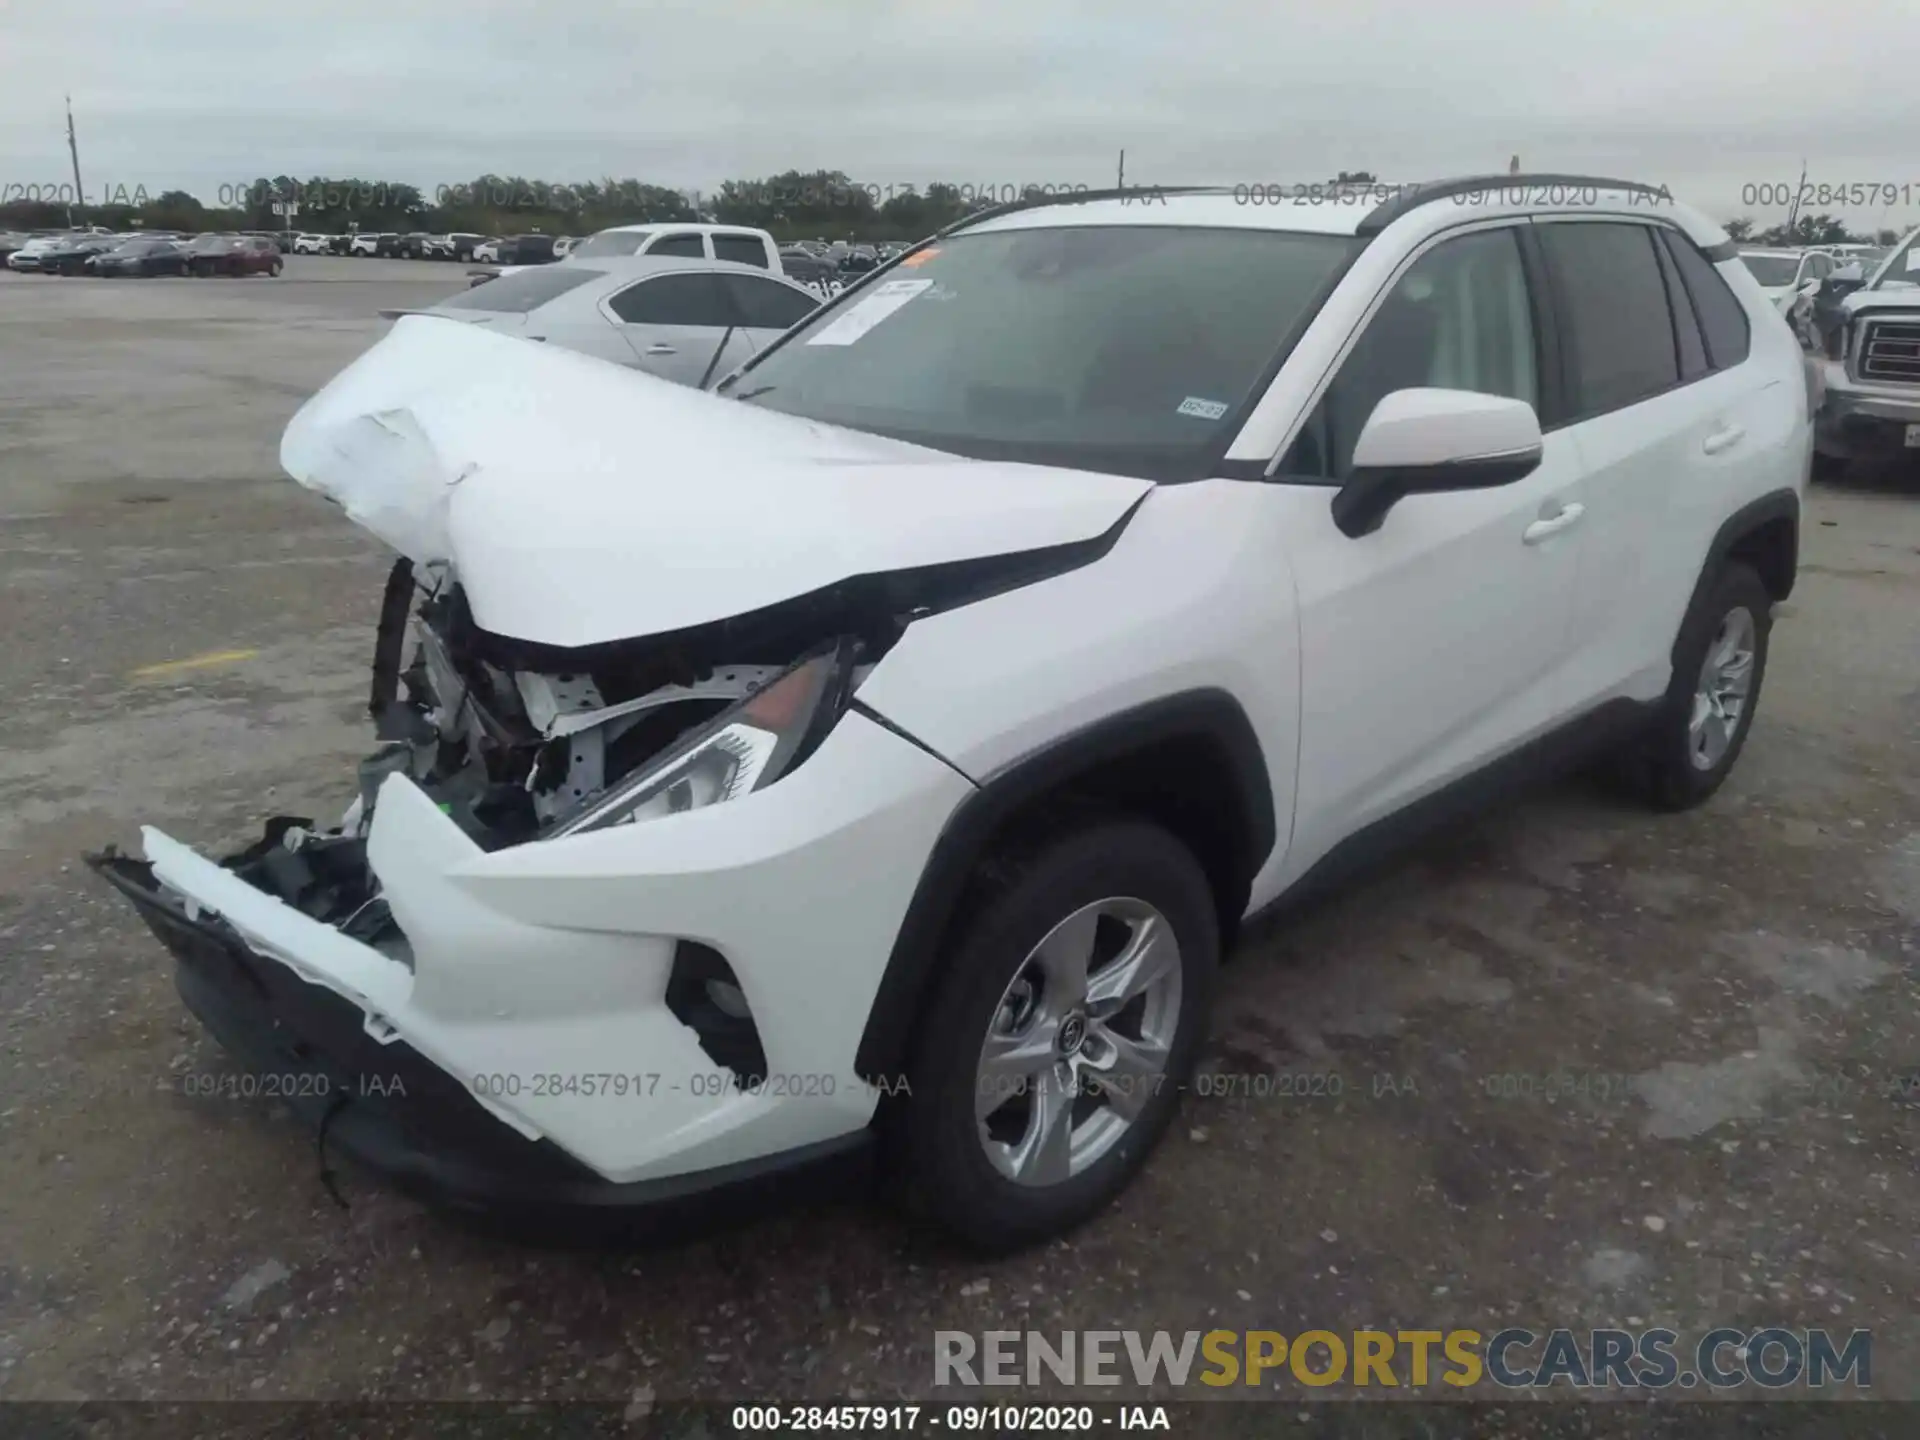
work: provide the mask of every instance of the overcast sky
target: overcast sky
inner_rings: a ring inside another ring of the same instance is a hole
[[[710,191],[721,179],[827,166],[876,184],[1110,183],[1123,146],[1129,181],[1246,183],[1318,179],[1346,167],[1401,180],[1504,168],[1516,151],[1527,168],[1616,175],[1660,184],[1716,215],[1778,216],[1747,187],[1795,182],[1804,156],[1811,183],[1857,182],[1906,188],[1893,207],[1830,207],[1873,227],[1920,224],[1920,3],[1910,0],[1849,0],[1830,8],[1794,0],[1449,0],[1328,0],[1308,6],[1237,0],[654,0],[641,4],[472,0],[198,0],[181,8],[148,0],[0,0],[0,193],[70,181],[62,94],[73,93],[86,188],[187,189],[216,204],[221,189],[272,174],[355,176],[435,187],[489,171],[559,181],[615,176]]]

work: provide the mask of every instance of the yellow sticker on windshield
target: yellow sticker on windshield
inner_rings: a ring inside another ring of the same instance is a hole
[[[899,262],[903,268],[918,266],[935,257],[941,252],[939,247],[931,247],[908,255]]]

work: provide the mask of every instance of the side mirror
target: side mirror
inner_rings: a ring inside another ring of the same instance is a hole
[[[1497,487],[1522,479],[1542,463],[1543,441],[1536,412],[1528,402],[1463,390],[1418,388],[1391,392],[1375,406],[1355,445],[1352,475],[1332,499],[1332,518],[1343,534],[1355,539],[1377,530],[1393,506],[1406,495]]]

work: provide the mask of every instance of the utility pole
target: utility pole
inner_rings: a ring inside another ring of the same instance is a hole
[[[1119,151],[1118,175],[1116,188],[1124,190],[1125,186],[1124,178],[1125,172],[1125,153],[1124,148]]]
[[[75,191],[75,207],[84,208],[84,192],[77,152],[77,146],[71,104],[70,94],[66,98],[67,120],[67,131]]]
[[[1794,243],[1794,227],[1797,221],[1801,195],[1805,189],[1807,162],[1803,156],[1802,170],[1790,208],[1787,223],[1787,244]]]

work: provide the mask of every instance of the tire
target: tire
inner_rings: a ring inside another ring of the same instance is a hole
[[[1762,691],[1770,637],[1772,598],[1755,570],[1738,561],[1726,563],[1702,590],[1681,626],[1669,690],[1647,732],[1626,757],[1628,777],[1642,798],[1658,809],[1676,811],[1699,805],[1719,789],[1737,761],[1749,734]],[[1722,671],[1718,692],[1724,697],[1743,686],[1737,715],[1726,729],[1724,745],[1713,744],[1716,728],[1710,712],[1698,728],[1694,725],[1697,697],[1704,693],[1708,658],[1728,653],[1730,645],[1736,654],[1743,649],[1750,656],[1743,668],[1737,664]],[[1733,678],[1744,668],[1744,682]]]
[[[269,268],[269,272],[270,277],[276,278],[280,276],[283,270],[283,261],[276,259],[271,262]]]
[[[911,1048],[906,1091],[883,1119],[888,1155],[908,1206],[980,1252],[1006,1252],[1065,1232],[1104,1208],[1133,1178],[1172,1119],[1203,1038],[1220,944],[1216,905],[1207,877],[1192,853],[1166,830],[1138,820],[1112,819],[1086,823],[1024,853],[992,856],[966,904],[972,917],[944,949],[942,973]],[[1176,955],[1159,946],[1163,977],[1115,1012],[1109,999],[1073,1004],[1071,982],[1055,990],[1049,967],[1036,958],[1043,939],[1063,974],[1074,969],[1072,935],[1089,942],[1096,993],[1103,976],[1113,985],[1123,957],[1148,929],[1173,939]],[[1100,1074],[1099,1061],[1118,1059],[1113,1037],[1151,1045],[1164,1059],[1156,1078],[1149,1073],[1112,1098],[1086,1093],[1083,1115],[1065,1083],[1067,1075]],[[991,1077],[983,1071],[984,1051],[997,1026],[1030,1058]],[[1043,1130],[1060,1140],[1060,1127],[1045,1128],[1042,1115],[1065,1113],[1064,1148],[1032,1144]],[[1028,1155],[1028,1183],[1012,1177],[1024,1152]],[[1124,907],[1125,918],[1098,918],[1102,907]],[[1051,1160],[1054,1179],[1033,1166]],[[1017,1072],[1037,1074],[1038,1080],[1008,1080]],[[1070,1146],[1085,1142],[1086,1154],[1074,1158]],[[1067,1038],[1075,1016],[1078,1039]]]

